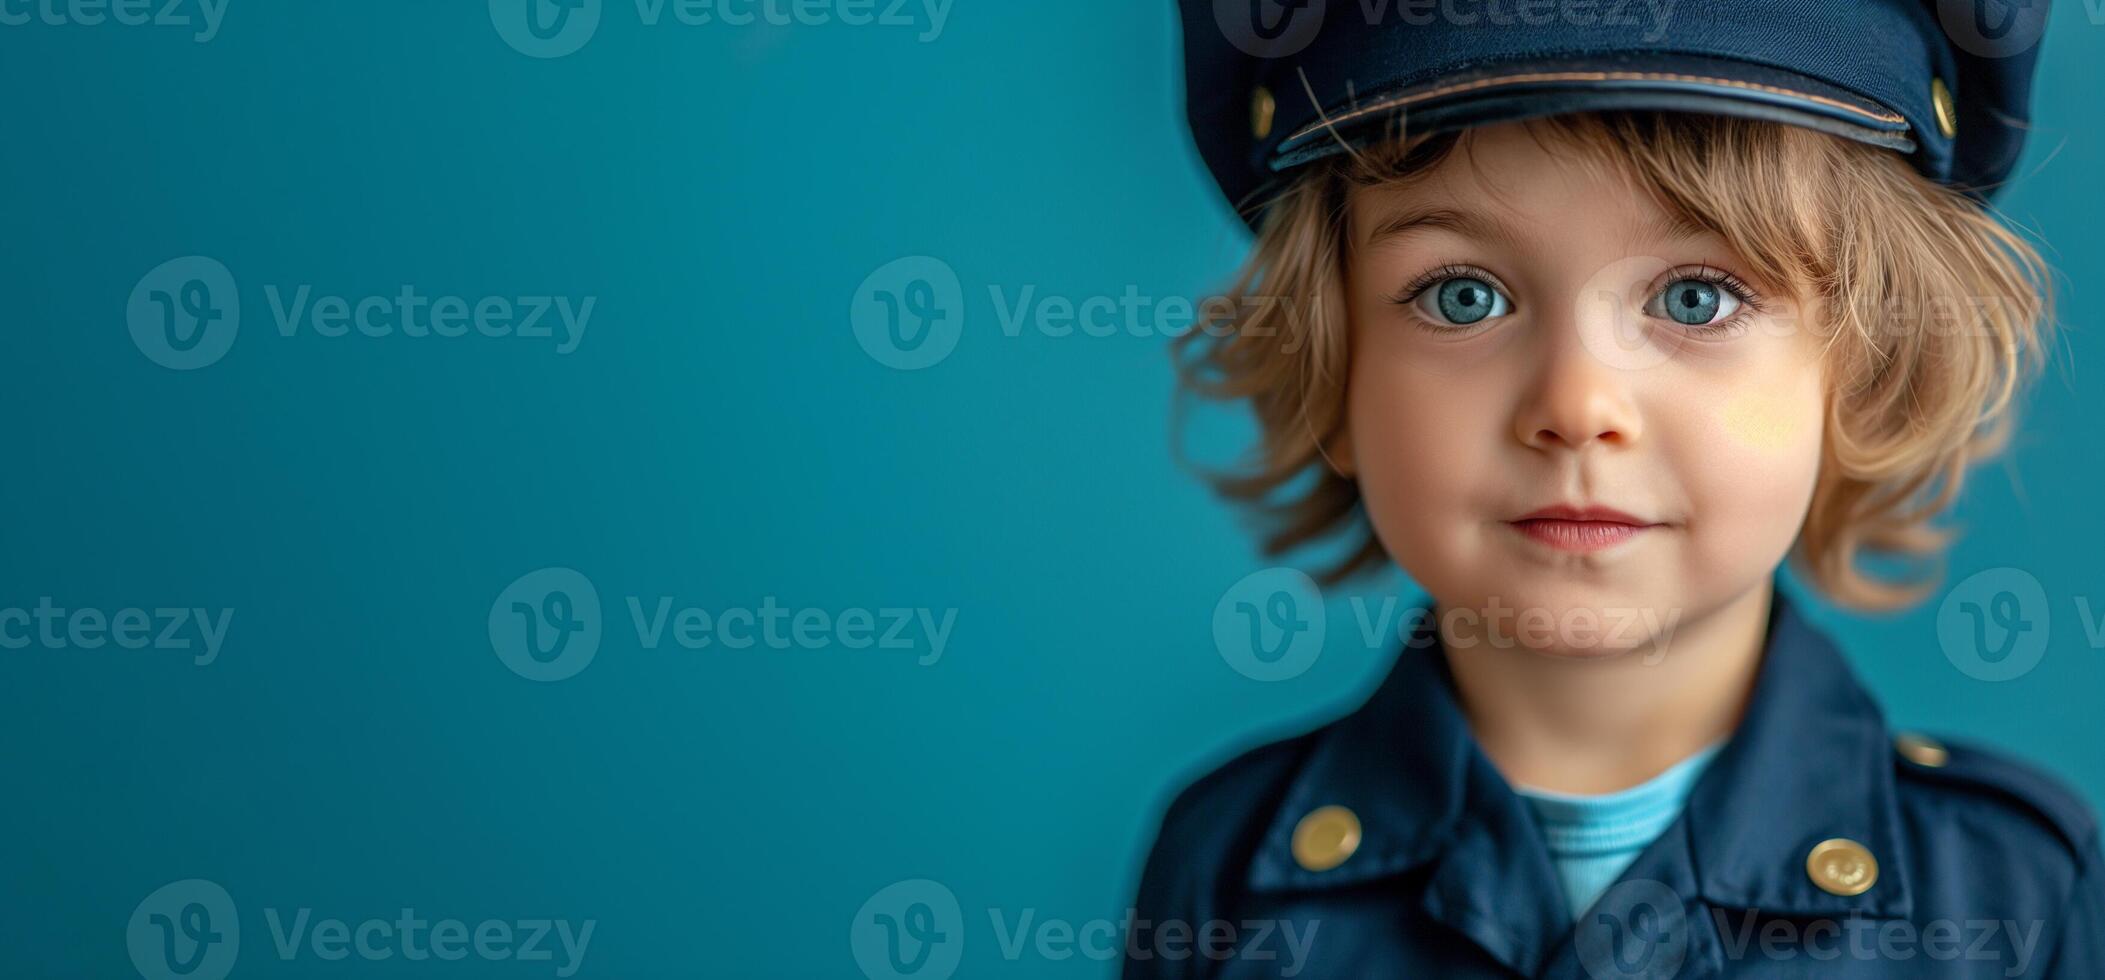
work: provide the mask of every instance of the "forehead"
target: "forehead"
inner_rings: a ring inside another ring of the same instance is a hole
[[[1405,233],[1443,233],[1478,239],[1584,242],[1596,246],[1610,240],[1630,244],[1713,238],[1700,224],[1664,205],[1608,145],[1573,137],[1566,131],[1531,123],[1507,123],[1470,130],[1436,165],[1404,179],[1354,187],[1350,207],[1355,244],[1380,246]]]

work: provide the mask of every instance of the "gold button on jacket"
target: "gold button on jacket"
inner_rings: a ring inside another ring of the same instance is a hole
[[[1352,856],[1360,844],[1362,829],[1357,816],[1348,808],[1333,805],[1319,808],[1311,812],[1297,824],[1292,841],[1292,851],[1297,862],[1305,869],[1315,872],[1326,871],[1340,866]]]
[[[1876,883],[1878,876],[1878,863],[1868,849],[1858,842],[1844,838],[1833,838],[1821,842],[1813,847],[1806,860],[1807,873],[1818,887],[1832,894],[1846,896],[1862,894]]]

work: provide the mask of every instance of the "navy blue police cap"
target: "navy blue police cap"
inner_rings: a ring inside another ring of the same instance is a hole
[[[1397,132],[1435,132],[1572,111],[1661,110],[1724,114],[1803,126],[1903,153],[1923,174],[1985,200],[2007,179],[2019,155],[2028,123],[2031,82],[2051,0],[1181,0],[1187,115],[1202,157],[1228,199],[1253,227],[1263,202],[1300,165]]]

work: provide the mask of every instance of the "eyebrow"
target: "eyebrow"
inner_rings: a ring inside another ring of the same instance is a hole
[[[1471,238],[1512,243],[1520,241],[1510,228],[1489,215],[1446,207],[1418,207],[1390,213],[1375,224],[1366,239],[1368,246],[1378,246],[1422,230],[1444,229]]]
[[[1406,209],[1392,213],[1377,222],[1366,239],[1367,246],[1378,246],[1422,230],[1442,229],[1476,239],[1518,245],[1525,239],[1512,228],[1489,214],[1441,206]],[[1641,241],[1683,241],[1708,235],[1710,230],[1687,216],[1671,212],[1664,212],[1633,230]]]

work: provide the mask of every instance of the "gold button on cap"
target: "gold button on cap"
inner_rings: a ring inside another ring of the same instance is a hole
[[[1340,866],[1354,854],[1361,842],[1362,828],[1357,816],[1349,809],[1342,806],[1328,805],[1317,809],[1304,816],[1296,826],[1292,839],[1292,852],[1297,863],[1309,872],[1324,872]]]
[[[1821,842],[1813,847],[1806,860],[1806,870],[1812,881],[1824,891],[1841,896],[1859,895],[1871,888],[1878,878],[1878,866],[1875,858],[1861,843],[1844,838],[1833,838]]]
[[[1897,752],[1904,758],[1917,765],[1930,768],[1943,767],[1948,760],[1949,754],[1945,746],[1933,739],[1914,733],[1903,733],[1896,736],[1895,745]]]
[[[1933,76],[1931,83],[1931,94],[1937,122],[1940,132],[1948,139],[1956,136],[1958,125],[1957,110],[1953,94],[1944,80]]]
[[[1251,105],[1251,124],[1254,137],[1261,140],[1267,137],[1272,128],[1275,110],[1275,99],[1266,87],[1260,85],[1253,90]]]

